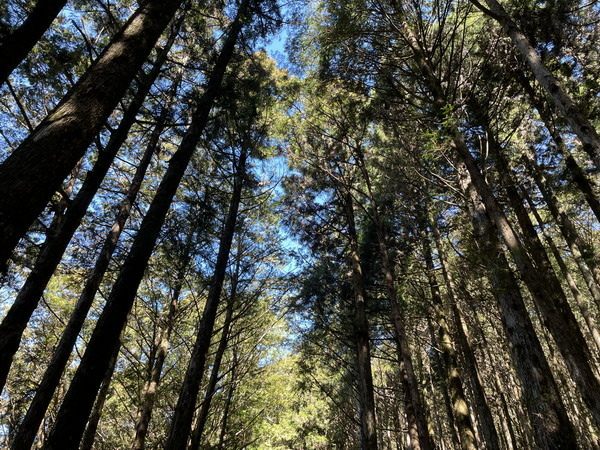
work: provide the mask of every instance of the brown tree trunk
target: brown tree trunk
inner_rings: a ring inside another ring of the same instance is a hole
[[[452,415],[460,437],[460,445],[463,450],[474,450],[478,447],[463,386],[462,380],[458,369],[457,356],[443,308],[443,304],[438,283],[435,277],[433,261],[429,238],[425,227],[423,227],[423,250],[427,276],[431,293],[432,304],[438,327],[438,341],[443,357],[443,361],[445,368],[445,379],[450,397],[452,410]]]
[[[367,192],[372,205],[372,217],[376,230],[387,296],[390,303],[390,318],[394,327],[394,332],[397,343],[398,356],[400,365],[400,372],[404,389],[410,402],[405,403],[405,411],[408,427],[411,449],[416,450],[434,450],[434,445],[431,441],[428,431],[428,424],[412,361],[412,356],[407,337],[402,310],[399,303],[395,280],[393,264],[388,251],[387,238],[383,223],[379,214],[379,206],[372,189],[370,177],[368,170],[364,163],[364,154],[357,155],[360,162],[360,167],[367,186]]]
[[[472,388],[474,400],[482,436],[485,442],[485,449],[500,450],[500,445],[498,435],[494,423],[491,411],[486,398],[481,380],[479,368],[469,339],[468,332],[465,327],[462,320],[463,313],[458,302],[457,290],[447,264],[447,259],[445,253],[437,227],[433,225],[432,229],[438,252],[438,257],[447,289],[453,314],[458,344],[464,357],[465,365],[472,381]]]
[[[38,388],[13,444],[13,449],[25,449],[29,448],[35,436],[32,431],[38,427],[42,420],[66,366],[71,353],[111,259],[125,224],[129,217],[131,209],[139,191],[152,157],[158,147],[160,136],[164,129],[169,110],[167,102],[155,126],[143,156],[139,163],[125,198],[121,204],[115,221],[104,242],[91,274],[87,280],[67,325],[55,350],[50,363]],[[175,81],[174,88],[179,84]]]
[[[111,136],[105,149],[101,151],[93,168],[88,174],[81,188],[69,206],[56,232],[48,237],[43,249],[19,294],[0,325],[0,390],[4,387],[12,359],[18,348],[23,333],[51,277],[59,263],[72,237],[80,223],[111,165],[117,153],[125,141],[139,111],[153,83],[158,75],[177,34],[175,29],[169,40],[160,53],[155,64],[126,111],[117,129]],[[110,260],[112,251],[105,249],[100,253]],[[128,198],[135,199],[135,194],[130,191]],[[127,217],[123,217],[119,230]],[[33,422],[28,428],[35,427]],[[24,443],[24,448],[28,448],[28,444]]]
[[[206,391],[191,438],[191,444],[189,448],[192,450],[198,449],[200,444],[210,409],[211,402],[216,390],[219,378],[221,362],[228,344],[230,326],[231,326],[239,276],[240,263],[237,259],[233,280],[232,278],[231,292],[227,304],[226,313],[217,350],[216,351],[209,382]]]
[[[348,226],[348,236],[350,247],[350,256],[352,267],[352,285],[355,302],[354,333],[357,356],[358,383],[360,402],[361,446],[362,450],[377,450],[377,432],[373,383],[371,364],[369,330],[366,308],[366,294],[364,284],[363,272],[361,264],[358,239],[355,223],[353,201],[351,192],[340,193]]]
[[[38,0],[31,12],[23,23],[7,35],[0,40],[0,85],[7,81],[8,77],[12,72],[26,57],[31,50],[50,26],[53,21],[58,15],[67,2],[67,0]]]
[[[524,74],[518,69],[514,71],[516,79],[521,85],[530,99],[531,103],[538,112],[545,126],[564,159],[569,174],[574,183],[578,186],[596,217],[600,222],[600,202],[595,193],[591,183],[565,144],[555,125],[551,114],[546,107],[545,102],[540,99]]]
[[[200,325],[190,360],[179,395],[174,415],[172,419],[166,445],[167,450],[186,449],[191,427],[199,389],[213,332],[217,312],[234,234],[244,181],[246,168],[247,148],[242,148],[237,164],[233,190],[226,221],[220,238],[218,254]],[[236,22],[239,30],[242,24],[241,20],[245,15],[249,0],[245,0],[240,8]]]
[[[7,261],[18,242],[44,208],[100,130],[149,54],[159,37],[174,15],[182,0],[150,0],[143,3],[109,45],[55,109],[38,126],[34,131],[0,166],[0,271],[6,270]]]
[[[536,51],[514,21],[510,17],[501,4],[495,0],[484,0],[490,9],[482,8],[485,12],[498,21],[517,49],[529,67],[536,79],[550,97],[559,113],[566,121],[582,143],[583,148],[595,164],[596,168],[600,168],[600,139],[594,127],[582,113],[577,104],[573,101],[557,78],[549,71]],[[480,3],[476,0],[471,0],[473,4],[480,8]]]
[[[511,344],[509,348],[514,366],[520,381],[521,388],[527,411],[534,430],[537,445],[543,449],[568,448],[577,445],[574,431],[570,423],[554,378],[532,324],[517,281],[509,266],[485,207],[471,182],[469,174],[462,165],[459,169],[460,185],[470,205],[466,208],[472,211],[475,238],[484,262],[492,288],[500,309],[502,322],[507,338]]]
[[[80,364],[58,414],[57,420],[48,439],[47,449],[63,449],[78,445],[89,412],[114,348],[118,343],[119,336],[126,322],[128,313],[133,305],[140,282],[177,189],[207,123],[210,111],[220,88],[225,71],[232,56],[241,27],[240,19],[236,19],[224,44],[210,76],[206,89],[198,100],[196,109],[193,114],[192,121],[178,149],[170,160],[167,170],[159,186],[132,245],[131,249],[95,328]]]
[[[185,245],[185,253],[178,263],[180,267],[177,274],[167,313],[158,335],[153,355],[149,360],[149,376],[145,383],[141,393],[141,398],[142,402],[138,412],[138,418],[136,422],[134,441],[132,446],[133,450],[143,450],[145,447],[145,441],[160,381],[165,360],[167,355],[170,337],[175,324],[176,315],[181,293],[185,279],[185,275],[191,260],[192,244],[194,230],[190,229],[187,237],[187,241]]]

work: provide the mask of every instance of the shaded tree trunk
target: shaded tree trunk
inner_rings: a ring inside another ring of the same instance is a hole
[[[457,290],[447,264],[447,260],[446,256],[437,227],[433,225],[432,230],[438,252],[438,257],[450,300],[450,305],[453,313],[458,344],[462,352],[467,370],[472,380],[472,388],[477,414],[482,435],[486,444],[486,449],[500,450],[499,438],[494,423],[490,408],[487,401],[479,373],[480,373],[476,359],[468,336],[468,332],[465,327],[462,320],[462,314],[458,300]]]
[[[41,253],[38,257],[32,271],[7,314],[0,325],[0,389],[4,387],[13,357],[17,350],[23,333],[49,281],[57,267],[73,235],[78,227],[120,148],[123,144],[152,85],[158,76],[177,33],[173,31],[169,40],[160,53],[153,67],[125,112],[117,130],[112,134],[106,147],[101,151],[93,168],[88,174],[81,188],[69,206],[65,215],[55,233],[49,236]],[[101,254],[106,256],[106,265],[113,251],[104,248]],[[122,229],[126,216],[123,220],[118,230]],[[99,284],[102,274],[99,278],[93,277]],[[128,197],[135,198],[131,191]],[[36,426],[32,423],[28,428]],[[30,444],[24,444],[25,449]],[[91,284],[91,280],[86,285]]]
[[[58,414],[57,420],[49,436],[47,449],[63,449],[78,445],[89,412],[114,348],[118,343],[119,336],[126,322],[128,314],[134,302],[138,288],[166,216],[178,187],[208,120],[209,114],[220,87],[227,66],[231,58],[242,25],[239,16],[234,23],[212,70],[206,89],[199,99],[189,127],[178,149],[170,160],[169,165],[138,231],[130,251],[92,335],[87,348]]]
[[[105,273],[108,269],[111,258],[116,248],[119,239],[139,191],[152,157],[157,150],[160,137],[164,129],[169,110],[168,101],[160,115],[155,126],[143,156],[139,163],[125,198],[121,204],[115,221],[104,242],[91,274],[87,280],[67,325],[55,350],[50,363],[38,388],[13,444],[14,448],[28,449],[34,438],[33,430],[41,423],[57,386],[68,362],[71,353]],[[174,82],[175,89],[179,82]]]
[[[432,254],[426,229],[423,227],[423,250],[425,259],[426,273],[429,283],[433,308],[438,326],[438,341],[443,357],[445,372],[445,377],[451,402],[452,415],[460,437],[460,445],[463,450],[474,450],[478,447],[463,386],[462,380],[458,369],[457,356],[443,309],[443,305],[438,283],[435,277]]]
[[[217,258],[201,321],[190,360],[179,395],[174,415],[172,419],[166,445],[169,450],[186,448],[191,427],[202,375],[204,371],[207,355],[209,349],[223,284],[234,234],[244,181],[246,168],[246,160],[249,149],[242,148],[237,164],[233,190],[227,216],[220,240]],[[240,20],[245,13],[248,1],[246,0],[238,13],[238,24],[241,28]]]
[[[541,448],[548,449],[576,447],[575,434],[568,417],[554,378],[534,329],[516,279],[510,268],[491,221],[484,206],[471,182],[469,174],[462,165],[459,169],[460,185],[470,205],[466,209],[471,210],[476,241],[484,263],[487,268],[487,273],[500,309],[503,328],[510,343],[509,347],[513,363],[519,379],[526,407],[535,435],[537,445]]]
[[[38,0],[25,21],[10,33],[0,39],[0,85],[7,81],[8,77],[21,61],[23,61],[51,24],[58,15],[67,2],[67,0]]]
[[[183,0],[149,1],[143,3],[109,45],[55,109],[38,126],[34,131],[0,166],[0,271],[6,270],[6,264],[14,248],[36,218],[42,211],[62,182],[80,159],[115,107]]]
[[[361,264],[358,237],[355,224],[353,200],[350,192],[339,195],[343,205],[348,226],[348,236],[350,247],[350,255],[352,267],[352,285],[353,289],[355,314],[354,319],[354,333],[357,356],[358,382],[360,401],[361,448],[365,450],[377,450],[377,431],[371,362],[368,319],[367,318],[366,303],[367,299],[364,284],[363,270]]]
[[[550,97],[559,113],[564,118],[583,145],[583,148],[595,164],[596,168],[600,168],[600,139],[594,127],[583,114],[577,104],[573,101],[557,78],[547,68],[537,52],[515,22],[511,18],[500,3],[495,0],[485,0],[489,9],[483,8],[477,0],[470,0],[473,4],[498,21],[517,49],[529,67],[538,82]]]

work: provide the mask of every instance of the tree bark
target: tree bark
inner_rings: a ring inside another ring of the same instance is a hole
[[[0,166],[0,271],[5,271],[7,262],[13,250],[59,187],[61,183],[80,159],[115,107],[180,5],[182,0],[150,0],[143,3],[109,45],[55,109],[36,128],[33,132]]]
[[[350,247],[350,256],[352,267],[352,284],[355,302],[354,333],[357,354],[358,386],[360,401],[361,448],[365,450],[377,450],[377,431],[373,382],[371,367],[369,328],[366,309],[366,296],[363,272],[361,264],[358,237],[355,224],[353,200],[351,192],[340,194],[343,205],[348,226],[348,236]]]
[[[482,435],[486,444],[485,449],[500,450],[499,438],[494,423],[493,417],[485,395],[483,385],[481,381],[480,372],[470,341],[467,330],[463,323],[462,318],[463,314],[459,305],[457,290],[454,281],[447,264],[447,259],[437,227],[433,225],[432,230],[438,252],[438,257],[450,300],[450,304],[453,314],[458,344],[464,357],[465,365],[472,381],[472,388],[475,406]]]
[[[445,380],[447,384],[451,402],[452,413],[460,438],[460,445],[463,450],[477,450],[477,443],[463,386],[462,380],[458,369],[457,356],[443,308],[443,304],[438,283],[435,277],[432,253],[426,228],[423,228],[423,251],[425,259],[427,277],[431,293],[432,304],[438,327],[438,341],[442,352],[445,369]]]
[[[73,235],[78,227],[120,148],[125,141],[139,111],[152,85],[158,76],[177,33],[175,29],[168,42],[161,51],[152,69],[139,88],[134,98],[126,110],[117,130],[112,134],[106,147],[101,151],[93,168],[88,174],[81,188],[69,206],[56,232],[49,236],[41,253],[38,257],[32,271],[7,314],[0,325],[0,392],[4,386],[14,355],[18,349],[22,335],[51,277],[59,263]],[[23,448],[28,448],[26,443]]]
[[[503,327],[509,342],[509,347],[513,363],[519,379],[525,404],[534,432],[537,445],[543,449],[576,448],[575,434],[568,417],[554,378],[534,329],[516,279],[509,266],[493,225],[472,183],[468,173],[462,165],[459,169],[460,186],[468,202],[467,209],[472,212],[475,238],[487,270],[493,293],[499,305]]]
[[[578,106],[568,94],[560,82],[548,69],[537,52],[515,22],[511,18],[501,4],[495,0],[484,0],[490,9],[482,8],[478,0],[470,0],[473,4],[498,21],[528,65],[536,79],[550,97],[559,113],[566,121],[582,143],[584,151],[588,154],[596,166],[596,168],[600,168],[600,139],[594,127],[583,114]]]
[[[221,363],[228,343],[230,326],[232,321],[234,305],[237,292],[237,288],[239,277],[239,271],[240,267],[239,260],[237,260],[233,279],[232,278],[231,292],[227,304],[226,313],[217,350],[216,351],[209,382],[206,391],[191,438],[191,444],[189,448],[192,450],[198,449],[200,444],[210,409],[211,402],[216,390],[219,377]]]
[[[86,420],[110,358],[112,349],[118,344],[119,336],[126,322],[128,314],[134,302],[138,288],[164,221],[180,182],[203,132],[229,62],[232,56],[242,24],[239,17],[234,23],[218,57],[209,79],[206,89],[199,99],[189,127],[178,149],[170,160],[169,165],[138,231],[130,251],[92,335],[79,367],[58,413],[57,420],[49,436],[46,448],[58,450],[78,445]]]
[[[186,448],[191,427],[198,394],[212,335],[234,234],[244,181],[246,168],[246,160],[249,149],[242,148],[237,164],[233,190],[226,220],[220,239],[217,258],[201,321],[191,357],[179,395],[174,415],[172,419],[165,448],[171,450]],[[241,28],[241,19],[244,15],[249,1],[245,0],[240,8],[236,22]]]
[[[16,67],[23,61],[51,24],[58,15],[67,2],[67,0],[38,0],[31,12],[23,23],[15,29],[9,34],[0,39],[0,85],[6,82],[9,76]]]

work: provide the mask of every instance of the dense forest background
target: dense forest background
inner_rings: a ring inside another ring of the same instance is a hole
[[[277,3],[273,0],[6,0],[0,6],[0,447],[18,449],[190,449],[600,449],[600,191],[598,172],[600,165],[600,3],[586,0],[308,0]]]

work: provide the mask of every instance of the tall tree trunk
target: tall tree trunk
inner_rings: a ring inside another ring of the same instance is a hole
[[[31,12],[23,23],[0,40],[0,85],[6,82],[9,76],[12,72],[26,57],[31,50],[58,15],[67,2],[67,0],[38,0]]]
[[[233,367],[231,371],[231,377],[228,392],[226,397],[225,402],[218,443],[216,447],[219,450],[223,449],[228,422],[229,415],[229,411],[231,407],[233,395],[235,390],[236,382],[236,368],[238,363],[237,358],[237,354],[234,348],[233,359]]]
[[[166,45],[161,51],[153,67],[125,112],[117,130],[112,134],[106,147],[101,151],[93,168],[88,174],[81,188],[69,206],[56,232],[49,236],[41,253],[38,257],[32,271],[7,314],[0,325],[0,391],[4,386],[13,358],[17,350],[23,333],[51,277],[59,263],[72,237],[80,223],[111,165],[117,153],[125,141],[139,111],[152,85],[158,76],[177,33],[175,29]],[[103,249],[103,255],[108,253]],[[111,252],[106,258],[110,258]]]
[[[246,169],[246,159],[250,149],[242,148],[237,164],[233,190],[227,216],[220,240],[217,258],[201,321],[190,360],[179,395],[174,415],[172,419],[165,449],[185,449],[188,441],[201,380],[204,369],[212,335],[233,238],[240,204]],[[236,21],[241,27],[241,19],[244,15],[248,4],[247,0],[240,7]]]
[[[565,241],[569,247],[574,259],[577,264],[589,290],[597,305],[600,307],[600,270],[597,255],[593,248],[584,241],[579,234],[575,225],[561,206],[554,194],[552,189],[548,185],[544,175],[534,161],[534,157],[530,152],[526,152],[522,156],[527,169],[535,182],[553,218],[557,224]]]
[[[362,450],[377,450],[377,430],[370,350],[369,329],[366,307],[367,299],[364,284],[363,270],[361,264],[358,237],[355,224],[353,200],[351,192],[340,194],[343,205],[348,226],[348,236],[350,247],[350,255],[352,267],[352,285],[355,302],[354,333],[357,356],[358,383],[360,402],[361,446]]]
[[[161,377],[164,364],[167,355],[170,337],[175,324],[176,315],[181,293],[185,279],[185,275],[191,260],[192,242],[194,230],[190,230],[187,239],[185,249],[185,253],[179,263],[180,267],[177,274],[167,313],[155,344],[154,356],[149,359],[149,376],[145,383],[141,393],[141,402],[135,427],[135,435],[132,450],[143,450],[145,447],[145,442]]]
[[[593,189],[592,185],[564,142],[554,123],[552,116],[543,100],[541,100],[527,79],[521,71],[517,69],[514,72],[516,79],[521,85],[530,99],[531,104],[538,112],[545,126],[564,159],[567,170],[573,182],[578,186],[596,217],[600,222],[600,202]]]
[[[459,347],[462,351],[467,370],[472,380],[472,389],[476,408],[482,435],[486,444],[486,449],[500,450],[499,438],[494,423],[490,408],[485,395],[483,385],[480,378],[478,365],[468,336],[468,332],[465,327],[462,320],[463,312],[462,314],[458,300],[458,296],[456,287],[448,266],[445,251],[437,227],[433,225],[432,230],[438,252],[438,257],[450,299],[450,303],[454,318],[457,339]]]
[[[29,448],[35,436],[32,432],[42,421],[52,397],[67,364],[68,360],[108,266],[138,193],[153,155],[155,153],[169,113],[168,100],[155,126],[143,156],[139,163],[125,198],[121,204],[115,221],[105,240],[90,276],[87,280],[67,325],[55,350],[50,363],[38,388],[24,420],[17,434],[13,446],[16,450]],[[173,87],[176,88],[179,82],[175,82]]]
[[[120,346],[118,346],[111,359],[102,383],[96,400],[85,430],[79,450],[92,450],[95,439],[98,426],[106,400],[108,396],[110,385],[115,368],[119,353]]]
[[[471,210],[476,241],[488,274],[493,293],[499,305],[503,327],[509,342],[509,347],[513,363],[519,379],[525,404],[535,435],[537,445],[543,449],[576,448],[575,434],[569,420],[554,378],[534,329],[517,281],[509,266],[493,225],[482,202],[479,197],[464,166],[459,166],[460,186],[468,201],[467,210]]]
[[[110,358],[113,349],[118,343],[119,336],[126,322],[128,314],[134,302],[139,285],[161,229],[177,189],[206,125],[211,110],[235,46],[242,24],[241,17],[245,17],[245,9],[241,9],[244,13],[236,18],[213,69],[205,91],[198,100],[196,109],[193,114],[192,121],[178,149],[170,160],[169,165],[138,231],[130,251],[92,335],[79,367],[59,411],[56,423],[50,434],[46,448],[59,450],[77,445],[83,432],[83,428]]]
[[[538,82],[551,98],[557,110],[570,126],[583,145],[583,148],[595,164],[596,168],[600,168],[600,139],[594,127],[583,114],[577,104],[573,101],[557,78],[550,72],[543,62],[540,56],[503,7],[497,0],[485,0],[489,9],[485,8],[476,0],[470,1],[499,22],[505,33],[509,36],[516,48],[527,64]]]
[[[426,267],[426,273],[429,283],[433,308],[438,326],[438,341],[442,352],[445,369],[445,380],[447,384],[450,397],[453,417],[460,437],[460,445],[463,450],[474,450],[478,447],[463,386],[462,380],[458,369],[457,356],[443,308],[443,304],[438,283],[435,277],[432,253],[425,226],[423,231],[423,249]]]
[[[210,409],[211,402],[216,390],[219,378],[221,362],[228,344],[229,332],[232,320],[235,300],[237,293],[237,287],[239,278],[240,262],[241,261],[237,260],[231,287],[231,292],[227,304],[225,317],[218,346],[212,366],[211,374],[204,398],[199,411],[197,420],[192,435],[190,449],[193,450],[198,449],[200,444]]]
[[[173,17],[182,0],[148,0],[142,4],[95,62],[53,111],[40,124],[33,132],[0,166],[0,271],[6,270],[6,263],[19,240],[38,216],[98,133],[144,62],[161,34]]]
[[[388,251],[387,238],[383,223],[379,214],[379,205],[373,192],[369,173],[364,161],[364,156],[362,152],[357,155],[360,168],[366,183],[368,196],[372,204],[372,217],[376,230],[387,296],[390,303],[390,318],[394,327],[394,332],[397,343],[397,347],[400,366],[400,371],[403,387],[410,401],[405,403],[405,412],[407,420],[411,449],[416,450],[434,450],[434,445],[429,437],[427,420],[413,365],[411,352],[408,342],[403,315],[399,301],[396,287],[393,264]]]
[[[543,222],[532,200],[526,192],[522,192],[524,197],[530,206],[530,210],[535,218],[550,249],[565,279],[582,315],[598,351],[600,351],[600,333],[596,325],[594,318],[590,312],[586,302],[582,296],[574,279],[553,239],[547,231]]]

